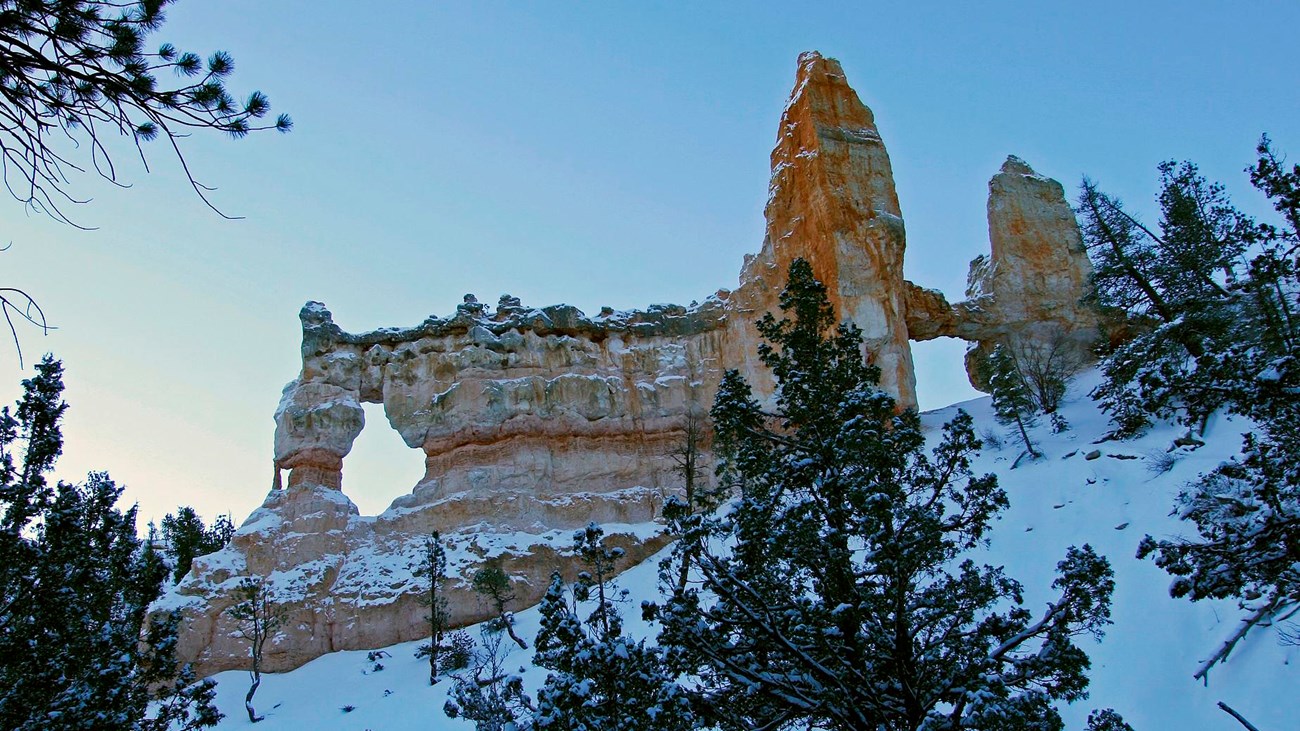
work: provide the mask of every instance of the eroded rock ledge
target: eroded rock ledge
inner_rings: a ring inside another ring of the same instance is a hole
[[[417,326],[348,333],[337,327],[325,305],[311,301],[302,310],[302,371],[286,388],[276,414],[274,488],[223,551],[203,558],[157,609],[181,608],[186,619],[178,653],[205,674],[243,666],[247,651],[225,611],[241,576],[262,576],[289,610],[289,621],[264,658],[270,670],[290,669],[329,651],[385,646],[423,636],[424,620],[413,570],[425,535],[438,529],[451,546],[452,618],[458,625],[485,619],[487,608],[468,591],[468,578],[488,558],[498,558],[513,578],[520,607],[539,600],[551,570],[575,571],[569,534],[594,519],[637,562],[667,543],[657,522],[663,501],[682,485],[671,454],[682,445],[687,417],[707,412],[725,369],[739,369],[762,398],[771,395],[771,379],[758,364],[755,319],[774,310],[790,261],[803,256],[827,287],[839,314],[862,329],[867,357],[882,368],[882,384],[905,408],[916,405],[910,341],[952,336],[970,341],[969,372],[1000,341],[1030,348],[1065,347],[1086,358],[1097,320],[1083,301],[1090,272],[1077,227],[1060,185],[1011,157],[989,184],[990,255],[973,261],[966,301],[950,305],[942,293],[903,280],[905,228],[886,148],[871,112],[848,84],[839,63],[813,52],[800,55],[794,90],[783,113],[774,149],[765,238],[757,255],[746,257],[737,286],[689,307],[661,305],[589,316],[570,306],[529,307],[507,294],[492,309],[469,295],[449,318],[429,317]],[[425,456],[425,475],[415,487],[379,516],[363,517],[344,493],[343,463],[365,422],[362,403],[383,403],[388,425]]]

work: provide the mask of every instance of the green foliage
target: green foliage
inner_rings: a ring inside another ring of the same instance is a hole
[[[471,584],[475,592],[489,599],[495,607],[515,599],[510,580],[497,560],[489,562],[473,574]]]
[[[134,683],[141,688],[149,689],[155,704],[154,716],[140,724],[139,731],[182,731],[216,726],[223,716],[215,707],[216,683],[210,679],[198,681],[191,665],[178,663],[175,656],[178,633],[181,618],[178,611],[168,615],[150,618],[142,641],[151,650],[144,655],[138,665]]]
[[[1034,457],[1040,456],[1026,429],[1035,424],[1038,407],[1032,390],[1022,374],[1010,349],[1005,345],[997,345],[988,359],[985,379],[991,387],[991,400],[997,421],[1005,426],[1014,426],[1027,452]]]
[[[662,573],[664,586],[676,586],[680,561],[690,561],[691,584],[645,612],[662,623],[660,642],[672,671],[696,678],[690,700],[706,724],[725,729],[780,729],[1061,728],[1051,701],[1083,698],[1089,659],[1074,642],[1079,635],[1099,635],[1107,622],[1113,581],[1109,564],[1088,547],[1072,548],[1058,566],[1055,600],[1037,618],[1021,605],[1022,587],[996,567],[978,565],[962,555],[984,543],[990,523],[1008,504],[993,475],[973,476],[969,459],[980,447],[968,415],[959,411],[929,455],[916,413],[897,409],[894,400],[876,388],[879,372],[861,359],[861,336],[853,325],[837,324],[823,288],[805,261],[795,261],[780,301],[785,317],[760,320],[760,357],[776,379],[774,405],[760,404],[738,372],[725,374],[712,411],[722,482],[738,492],[732,506],[709,516],[680,510],[670,528],[684,537]]]
[[[506,652],[502,649],[504,634],[500,628],[485,623],[481,629],[482,651],[476,655],[474,666],[470,672],[457,677],[443,710],[449,718],[461,718],[474,722],[477,731],[526,731],[531,728],[531,716],[534,710],[531,698],[525,693],[521,675],[506,670],[505,663]]]
[[[1161,165],[1161,220],[1158,232],[1142,228],[1113,201],[1086,184],[1083,199],[1085,230],[1098,257],[1098,293],[1133,316],[1150,318],[1154,325],[1107,357],[1102,367],[1106,379],[1095,394],[1115,418],[1121,434],[1136,432],[1151,418],[1177,415],[1187,424],[1204,426],[1208,417],[1220,408],[1249,418],[1257,429],[1245,436],[1241,455],[1187,486],[1178,499],[1176,513],[1196,527],[1196,537],[1143,538],[1138,552],[1175,576],[1170,594],[1191,599],[1234,598],[1251,616],[1247,627],[1300,602],[1300,472],[1293,457],[1300,449],[1300,322],[1295,318],[1300,301],[1300,166],[1285,167],[1264,137],[1257,148],[1258,160],[1248,171],[1256,188],[1265,194],[1282,220],[1259,225],[1234,209],[1220,186],[1208,184],[1190,163]],[[1228,643],[1198,674],[1225,657],[1232,643]],[[1128,221],[1126,235],[1115,236],[1114,229]]]
[[[424,581],[424,589],[420,598],[421,604],[429,610],[425,617],[428,624],[430,641],[420,646],[417,651],[417,657],[427,657],[429,661],[429,685],[435,685],[443,667],[444,637],[449,625],[449,617],[445,592],[447,579],[446,574],[447,563],[445,550],[439,531],[434,531],[425,540],[420,563],[414,572],[414,576]]]
[[[1126,212],[1119,201],[1101,192],[1093,182],[1085,178],[1079,204],[1085,241],[1094,265],[1094,290],[1100,304],[1118,312],[1140,327],[1138,334],[1103,360],[1104,382],[1093,394],[1115,419],[1120,435],[1132,435],[1146,426],[1150,419],[1177,416],[1196,426],[1230,400],[1218,385],[1224,363],[1216,357],[1233,341],[1251,339],[1253,328],[1241,326],[1254,318],[1246,292],[1249,288],[1247,252],[1259,238],[1255,223],[1232,207],[1221,185],[1206,182],[1192,163],[1161,164],[1160,223],[1154,231]]]
[[[522,679],[518,674],[508,672],[504,665],[506,654],[502,647],[503,639],[507,634],[523,649],[528,645],[514,634],[513,617],[504,606],[516,598],[509,578],[498,561],[490,561],[475,572],[471,580],[472,588],[492,604],[496,616],[481,626],[482,652],[474,654],[472,641],[465,632],[455,632],[446,650],[446,669],[472,666],[470,672],[457,677],[443,711],[450,717],[473,721],[479,731],[514,731],[530,728],[529,721],[533,708],[531,699],[524,690]]]
[[[490,561],[475,572],[471,580],[474,591],[489,601],[496,615],[492,622],[495,629],[504,630],[521,649],[527,649],[528,643],[518,636],[514,630],[514,615],[505,608],[511,602],[515,601],[516,595],[512,587],[511,580],[502,567],[500,558]]]
[[[561,731],[638,731],[649,728],[672,731],[695,728],[695,719],[686,692],[668,675],[661,650],[642,641],[634,641],[624,635],[618,604],[625,599],[626,591],[617,590],[612,583],[616,563],[623,558],[623,549],[602,545],[603,532],[595,523],[574,534],[575,549],[587,568],[568,586],[559,575],[555,573],[540,608],[542,619],[534,663],[551,671],[538,695],[537,709],[533,719],[535,729]]]
[[[471,636],[462,629],[449,634],[444,656],[440,663],[442,669],[449,671],[461,670],[467,668],[474,659],[475,643]]]
[[[1087,720],[1087,731],[1135,731],[1132,727],[1123,720],[1122,716],[1110,708],[1091,712]]]
[[[259,578],[246,576],[240,582],[234,592],[235,603],[228,608],[227,613],[236,621],[238,635],[249,643],[250,673],[250,688],[246,695],[245,706],[250,723],[260,722],[264,718],[257,715],[252,702],[261,681],[261,671],[265,645],[287,621],[286,609],[275,601],[268,585]]]
[[[191,670],[175,662],[176,616],[145,621],[149,605],[159,594],[168,570],[151,545],[136,538],[136,510],[116,508],[122,490],[104,472],[91,473],[84,484],[49,483],[47,476],[63,449],[60,422],[67,407],[62,400],[62,365],[49,355],[36,366],[36,376],[23,382],[24,394],[15,412],[0,409],[0,727],[24,731],[101,728],[147,730],[204,728],[215,725],[220,716],[212,705],[213,682],[196,680]]]
[[[190,506],[181,506],[174,515],[169,513],[161,520],[161,534],[165,552],[171,560],[173,583],[178,583],[189,572],[194,558],[216,552],[228,544],[236,529],[229,515],[218,516],[210,527],[205,525],[201,517]]]
[[[147,143],[162,138],[190,176],[180,143],[195,130],[212,129],[237,139],[262,128],[288,131],[293,123],[283,114],[267,125],[258,123],[270,112],[267,97],[256,90],[240,102],[225,87],[235,65],[229,54],[217,50],[206,59],[163,42],[152,51],[145,45],[165,21],[164,9],[174,0],[6,0],[0,1],[0,145],[5,151],[5,181],[12,196],[29,208],[69,223],[62,206],[81,202],[66,192],[73,174],[92,169],[106,180],[120,185],[108,144],[115,137],[125,138],[143,160]],[[189,176],[194,191],[208,204],[207,188]],[[75,154],[85,156],[85,162],[75,162]],[[169,84],[168,77],[183,81]]]

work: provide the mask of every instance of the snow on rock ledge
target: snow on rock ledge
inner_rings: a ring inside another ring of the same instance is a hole
[[[422,636],[424,613],[411,572],[425,536],[438,529],[456,549],[450,611],[456,625],[483,620],[487,610],[467,589],[474,568],[497,556],[514,579],[519,607],[539,600],[551,570],[575,571],[567,534],[594,519],[635,563],[667,542],[655,523],[664,500],[682,485],[671,454],[682,446],[688,416],[707,413],[725,369],[739,369],[763,399],[773,387],[758,359],[755,320],[776,307],[790,261],[807,259],[842,317],[862,329],[867,358],[882,368],[882,385],[905,407],[916,406],[910,341],[942,336],[965,338],[985,348],[1010,337],[1038,337],[1044,323],[1067,323],[1085,343],[1095,320],[1078,303],[1088,274],[1073,216],[1059,186],[1012,157],[990,184],[991,293],[951,307],[938,291],[922,289],[903,279],[905,229],[888,155],[873,115],[849,85],[839,63],[813,52],[800,55],[794,90],[783,113],[774,150],[765,239],[757,256],[746,257],[738,285],[688,307],[661,304],[634,311],[603,310],[593,318],[568,305],[532,308],[505,294],[493,309],[468,294],[451,317],[429,317],[416,326],[350,334],[337,326],[325,305],[312,301],[302,308],[302,371],[286,388],[276,413],[273,490],[222,552],[197,560],[192,571],[158,607],[182,609],[186,618],[178,652],[204,675],[243,665],[248,652],[226,613],[241,576],[263,576],[290,613],[290,621],[265,656],[268,670],[286,670],[333,650],[382,647]],[[425,474],[418,484],[380,516],[362,517],[344,493],[343,463],[365,423],[362,403],[382,403],[389,426],[425,455]]]

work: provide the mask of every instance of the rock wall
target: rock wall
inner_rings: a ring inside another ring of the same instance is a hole
[[[790,261],[808,259],[842,317],[863,329],[864,356],[881,367],[883,385],[905,409],[916,406],[909,338],[963,337],[982,353],[998,342],[1056,342],[1064,331],[1076,345],[1089,342],[1096,320],[1081,302],[1089,272],[1072,214],[1059,186],[1012,157],[990,184],[989,214],[992,256],[975,260],[968,301],[951,306],[941,294],[903,280],[905,231],[888,155],[872,114],[849,86],[839,62],[808,52],[800,56],[794,89],[784,112],[774,148],[765,240],[757,256],[746,257],[738,285],[689,308],[664,305],[633,311],[604,310],[593,318],[567,305],[531,308],[506,295],[492,309],[468,295],[450,318],[431,317],[415,327],[354,334],[340,330],[323,304],[309,302],[302,310],[302,371],[286,388],[276,413],[274,488],[223,551],[197,560],[192,571],[156,608],[181,610],[186,618],[178,653],[205,674],[243,666],[248,652],[226,612],[241,576],[262,576],[289,612],[289,621],[265,654],[267,669],[289,669],[330,651],[384,646],[424,636],[419,583],[412,575],[425,536],[437,529],[449,546],[452,622],[462,625],[487,618],[487,607],[469,592],[468,579],[488,558],[503,562],[522,607],[539,600],[551,570],[576,571],[569,533],[593,520],[605,525],[610,541],[623,546],[634,563],[667,543],[657,521],[664,500],[682,486],[672,455],[682,445],[687,417],[708,412],[724,369],[738,368],[762,398],[771,395],[772,381],[757,361],[756,319],[776,306]],[[426,472],[418,484],[379,516],[361,516],[344,493],[343,462],[366,421],[361,403],[382,403],[389,424],[411,448],[424,451]]]
[[[1022,160],[1011,155],[990,182],[987,208],[991,255],[982,255],[971,261],[965,302],[950,307],[941,293],[908,283],[908,329],[913,340],[924,340],[940,336],[959,337],[972,343],[966,358],[967,373],[975,388],[988,391],[981,375],[983,362],[999,342],[1010,345],[1022,360],[1042,361],[1048,358],[1078,366],[1090,362],[1100,323],[1096,312],[1087,300],[1092,271],[1075,217],[1059,182],[1038,174]]]

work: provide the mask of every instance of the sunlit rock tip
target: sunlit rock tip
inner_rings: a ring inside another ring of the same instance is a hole
[[[872,114],[850,86],[839,63],[812,51],[799,56],[794,88],[782,115],[773,152],[765,237],[757,254],[745,258],[738,284],[688,306],[651,305],[641,310],[602,309],[594,318],[569,305],[532,306],[506,293],[492,307],[468,293],[448,316],[430,316],[415,326],[350,333],[338,328],[325,304],[309,301],[301,310],[303,364],[275,410],[274,488],[225,550],[195,561],[193,570],[158,606],[186,614],[179,653],[204,675],[242,666],[248,651],[226,611],[241,576],[261,576],[290,613],[281,638],[265,651],[265,668],[282,671],[334,650],[381,647],[422,637],[427,627],[414,568],[425,537],[437,529],[449,546],[450,612],[455,625],[486,619],[488,609],[468,589],[472,573],[489,559],[499,559],[514,583],[517,608],[539,600],[552,570],[576,571],[569,534],[593,520],[606,525],[608,540],[625,548],[632,564],[666,543],[659,521],[664,500],[683,489],[675,455],[687,445],[688,422],[708,412],[725,369],[738,369],[761,399],[771,397],[772,381],[757,359],[759,337],[753,322],[774,310],[791,261],[807,259],[841,317],[862,330],[865,357],[881,368],[881,385],[906,409],[917,404],[909,341],[951,336],[974,342],[976,358],[999,342],[1066,343],[1080,349],[1094,336],[1096,317],[1082,302],[1089,274],[1076,223],[1059,185],[1011,156],[989,185],[990,254],[973,264],[968,300],[951,306],[942,293],[904,281],[905,230],[889,157]],[[362,428],[394,428],[426,469],[420,482],[378,516],[361,516],[347,495],[344,462]],[[363,403],[383,404],[386,424],[365,424]],[[707,434],[698,444],[701,464],[711,464]]]

